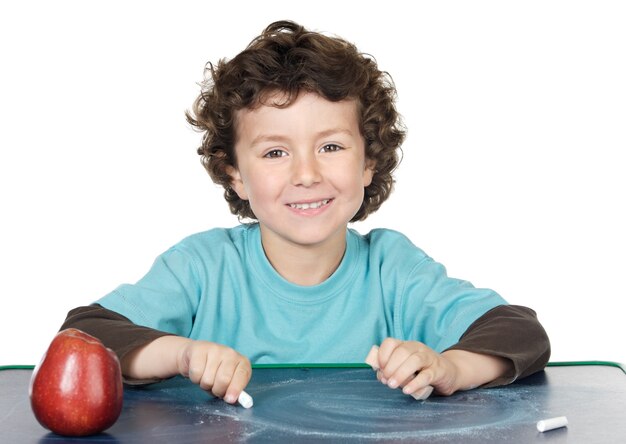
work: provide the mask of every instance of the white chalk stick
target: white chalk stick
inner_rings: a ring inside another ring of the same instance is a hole
[[[365,359],[365,363],[369,365],[376,371],[379,369],[378,364],[378,352],[379,348],[377,345],[373,345]]]
[[[253,399],[247,392],[243,391],[242,391],[238,397],[238,401],[240,405],[247,409],[252,407],[253,405]]]
[[[566,416],[557,417],[538,421],[537,428],[539,432],[544,432],[563,427],[566,427],[568,423]]]

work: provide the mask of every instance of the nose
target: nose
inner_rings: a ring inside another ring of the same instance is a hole
[[[315,157],[315,155],[306,155],[302,156],[294,156],[294,159],[292,163],[292,185],[300,185],[305,187],[309,187],[321,181],[321,175],[318,161]]]

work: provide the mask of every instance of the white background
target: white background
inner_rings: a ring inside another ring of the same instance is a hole
[[[609,360],[626,362],[623,306],[626,271],[626,218],[624,208],[626,130],[626,7],[619,1],[455,1],[435,2],[379,1],[193,2],[69,1],[54,0],[0,5],[0,299],[0,364],[36,364],[70,308],[91,303],[121,283],[139,280],[158,254],[188,234],[218,226],[234,226],[237,222],[194,154],[201,138],[185,123],[184,112],[195,99],[206,62],[234,56],[271,21],[293,19],[312,29],[340,35],[376,57],[380,68],[393,74],[399,93],[398,107],[409,130],[395,193],[380,211],[355,228],[387,227],[400,230],[448,269],[449,274],[498,291],[511,303],[534,307],[552,339],[553,360]]]

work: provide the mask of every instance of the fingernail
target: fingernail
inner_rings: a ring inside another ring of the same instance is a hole
[[[234,396],[230,395],[226,395],[224,398],[224,399],[227,403],[231,403],[231,404],[235,402],[236,398]]]
[[[398,385],[398,384],[395,379],[393,379],[393,378],[389,380],[387,384],[390,388],[395,389]]]
[[[387,379],[383,376],[381,376],[381,379],[380,379],[383,384],[387,384]]]

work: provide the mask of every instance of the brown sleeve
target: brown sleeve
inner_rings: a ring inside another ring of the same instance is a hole
[[[548,337],[544,329],[537,319],[536,314],[532,309],[526,307],[513,305],[501,305],[492,309],[476,320],[461,337],[458,343],[449,348],[502,357],[510,360],[513,365],[513,371],[483,386],[490,387],[508,384],[516,380],[530,375],[544,369],[549,359],[551,351]]]
[[[69,312],[60,330],[68,328],[76,328],[97,338],[107,347],[113,350],[121,361],[126,354],[137,348],[147,344],[160,337],[171,334],[135,324],[127,318],[113,311],[107,309],[97,304],[87,306],[77,307]]]

